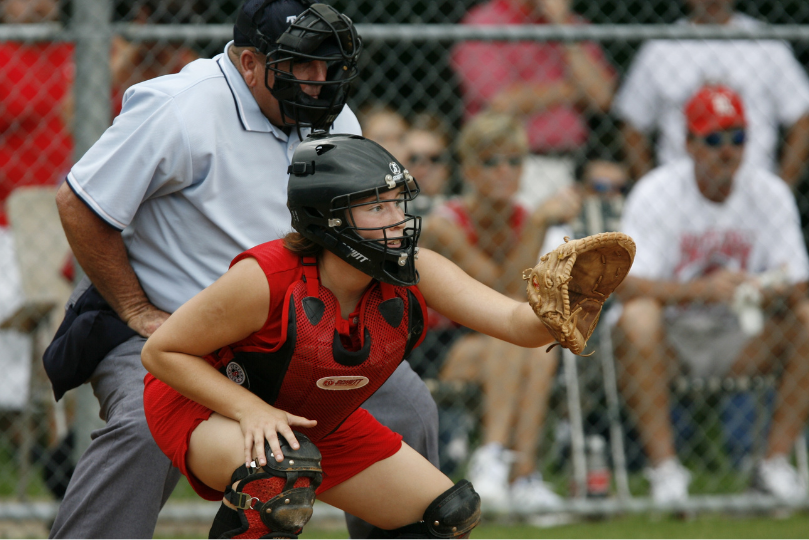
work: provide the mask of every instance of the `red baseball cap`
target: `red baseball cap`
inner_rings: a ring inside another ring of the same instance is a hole
[[[743,103],[741,97],[735,92],[729,88],[721,85],[706,85],[690,98],[685,107],[685,112],[687,127],[690,133],[701,136],[713,132],[746,125]]]

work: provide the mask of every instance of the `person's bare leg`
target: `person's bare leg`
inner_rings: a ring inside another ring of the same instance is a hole
[[[400,451],[388,458],[378,462],[346,481],[318,495],[318,499],[358,517],[382,529],[394,529],[418,522],[422,519],[426,509],[436,498],[454,485],[451,480],[410,447],[403,443]]]
[[[468,334],[458,339],[452,346],[449,351],[439,374],[439,379],[443,381],[451,381],[456,380],[470,382],[478,382],[480,373],[480,360],[485,344],[484,340],[485,336],[478,334]]]
[[[244,464],[244,437],[238,422],[215,413],[208,420],[199,424],[190,437],[187,458],[187,465],[190,470],[198,479],[211,488],[224,492],[225,488],[229,484],[233,473],[236,469]]]
[[[524,348],[493,338],[487,337],[485,350],[481,359],[482,381],[485,408],[483,424],[483,444],[497,442],[508,448],[510,444],[516,419],[519,415],[519,395],[517,390],[523,383]]]
[[[537,449],[547,410],[552,386],[558,363],[558,350],[546,352],[544,347],[535,349],[522,349],[522,355],[524,359],[524,380],[519,391],[519,406],[514,434],[515,438],[514,449],[517,453],[512,476],[519,477],[532,474],[536,469]]]
[[[619,327],[624,338],[618,351],[622,369],[620,379],[622,390],[626,401],[635,416],[642,441],[648,457],[655,466],[668,459],[676,456],[672,428],[669,415],[668,373],[666,365],[665,337],[663,323],[663,307],[656,301],[645,298],[639,298],[626,303],[619,323]]]
[[[773,415],[772,426],[768,440],[767,459],[779,454],[788,455],[794,442],[804,428],[809,417],[809,300],[804,300],[786,315],[783,338],[790,346],[787,350],[787,357],[777,394],[776,405]]]

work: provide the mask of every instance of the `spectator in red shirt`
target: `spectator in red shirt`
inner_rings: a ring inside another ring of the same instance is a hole
[[[589,131],[587,115],[608,111],[615,87],[616,75],[600,47],[594,43],[523,42],[464,42],[452,51],[452,64],[460,79],[467,119],[487,108],[524,118],[529,140],[529,148],[535,159],[528,159],[521,182],[520,197],[532,208],[561,187],[572,183],[574,168],[571,156],[587,142]],[[585,20],[572,12],[569,0],[492,0],[470,10],[461,23],[469,25],[533,25],[537,24],[574,25],[586,24]]]
[[[39,42],[0,42],[0,323],[13,314],[23,302],[20,274],[12,235],[8,225],[5,204],[9,195],[17,186],[55,184],[69,166],[72,147],[70,137],[59,116],[59,104],[65,95],[72,66],[73,45],[65,43]],[[6,412],[20,411],[26,406],[31,372],[31,338],[15,330],[1,330],[0,338],[0,409]],[[57,21],[59,17],[58,0],[0,0],[0,16],[5,24],[25,24]]]
[[[0,204],[0,226],[6,226],[5,200],[15,187],[23,185],[40,185],[55,184],[69,168],[72,149],[70,135],[59,114],[61,103],[69,89],[73,68],[73,44],[67,43],[39,42],[35,43],[1,42],[0,47]],[[57,21],[59,16],[58,0],[5,0],[2,4],[2,19],[4,23],[19,24]]]
[[[4,202],[16,186],[56,184],[70,167],[72,149],[69,122],[72,117],[72,97],[70,93],[74,76],[73,45],[69,43],[39,42],[35,43],[3,42],[0,46],[0,203]],[[119,112],[123,91],[133,84],[164,74],[178,72],[183,66],[198,57],[192,49],[175,43],[146,44],[136,45],[115,36],[111,61],[113,77],[113,116]],[[18,24],[51,22],[59,19],[59,0],[3,0],[1,9],[3,23]],[[134,18],[139,23],[153,22],[153,13],[170,13],[156,8],[157,2],[147,2],[140,6]],[[7,225],[4,204],[0,204],[0,227]]]

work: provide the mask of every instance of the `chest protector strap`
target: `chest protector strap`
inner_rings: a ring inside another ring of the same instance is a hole
[[[318,297],[318,289],[319,283],[317,265],[317,259],[313,257],[302,257],[304,280],[307,286],[307,295],[310,297]]]

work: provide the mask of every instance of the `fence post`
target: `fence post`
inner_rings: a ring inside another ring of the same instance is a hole
[[[564,348],[562,350],[569,418],[571,425],[571,440],[573,483],[575,490],[574,496],[578,498],[585,498],[587,493],[586,482],[587,468],[585,452],[585,445],[583,419],[581,407],[576,356],[568,349]]]
[[[75,108],[73,118],[74,162],[78,160],[95,142],[110,124],[111,108],[110,104],[111,88],[110,55],[112,30],[111,26],[112,6],[111,0],[73,0],[74,13],[70,25],[71,33],[75,40],[75,72],[74,92]]]
[[[111,84],[110,61],[112,5],[112,0],[73,0],[73,14],[70,25],[71,33],[75,40],[75,69],[73,122],[72,126],[74,145],[73,162],[77,161],[98,139],[110,124],[111,108]],[[85,384],[76,390],[75,442],[74,461],[78,460],[90,443],[90,433],[99,426],[98,404],[89,385]]]

